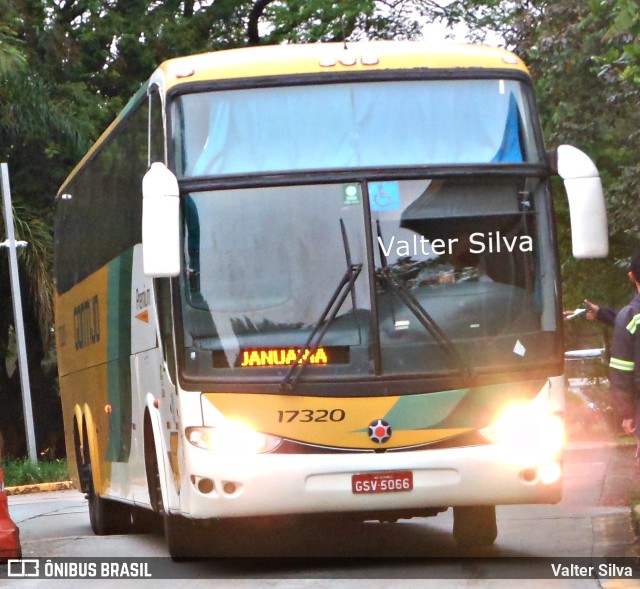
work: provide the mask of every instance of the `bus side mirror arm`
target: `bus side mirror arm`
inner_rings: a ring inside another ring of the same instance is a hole
[[[563,179],[568,200],[571,223],[572,245],[573,254],[575,258],[602,258],[608,256],[608,232],[606,206],[600,177],[597,168],[591,159],[583,151],[568,145],[560,145],[550,156],[552,170]]]
[[[156,278],[177,276],[180,271],[180,248],[179,191],[177,178],[163,163],[155,162],[151,166],[143,178],[142,185],[143,200],[142,221],[143,265],[145,275]]]

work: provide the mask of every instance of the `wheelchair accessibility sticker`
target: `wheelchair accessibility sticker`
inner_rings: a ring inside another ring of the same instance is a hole
[[[392,181],[387,182],[375,182],[369,183],[369,197],[371,210],[375,212],[394,211],[400,209],[400,192],[398,182]]]

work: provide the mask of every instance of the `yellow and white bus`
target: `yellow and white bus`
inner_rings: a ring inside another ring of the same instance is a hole
[[[608,254],[606,215],[598,171],[587,156],[569,145],[545,152],[530,75],[518,57],[499,49],[451,45],[436,48],[410,41],[247,48],[173,59],[160,66],[62,185],[56,198],[56,331],[66,440],[72,477],[88,495],[92,528],[100,535],[142,529],[151,517],[163,517],[169,553],[175,558],[193,555],[201,536],[227,518],[324,514],[382,520],[432,515],[453,507],[455,539],[462,545],[491,545],[497,536],[495,505],[557,502],[561,498],[564,393],[561,294],[550,179],[557,172],[564,178],[571,210],[574,256],[597,257]]]

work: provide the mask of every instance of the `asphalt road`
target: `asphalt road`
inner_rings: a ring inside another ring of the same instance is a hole
[[[572,446],[566,453],[564,498],[560,504],[551,506],[504,506],[498,508],[498,540],[493,548],[471,552],[458,549],[451,535],[452,517],[451,510],[434,518],[406,520],[397,523],[331,524],[301,524],[294,527],[272,523],[237,526],[225,530],[228,558],[176,563],[164,558],[157,561],[178,579],[166,580],[90,581],[108,587],[138,587],[143,583],[159,587],[264,587],[321,588],[338,586],[358,588],[423,587],[427,578],[431,587],[513,587],[513,582],[500,577],[518,577],[517,587],[553,587],[623,589],[640,587],[639,579],[598,579],[596,575],[583,579],[526,579],[536,566],[535,557],[574,559],[609,557],[637,557],[640,553],[631,525],[629,497],[640,478],[630,450],[601,445]],[[86,501],[75,490],[10,497],[10,513],[20,528],[24,557],[167,557],[162,534],[97,537],[90,531]],[[6,567],[0,567],[0,587],[87,587],[87,580],[29,580],[6,578]],[[230,558],[236,555],[248,555],[256,558]]]

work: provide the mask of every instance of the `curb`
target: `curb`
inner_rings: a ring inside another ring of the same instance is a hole
[[[70,490],[74,488],[72,481],[65,481],[61,482],[41,483],[36,484],[7,487],[4,490],[8,496],[13,495],[20,495],[41,492]]]

